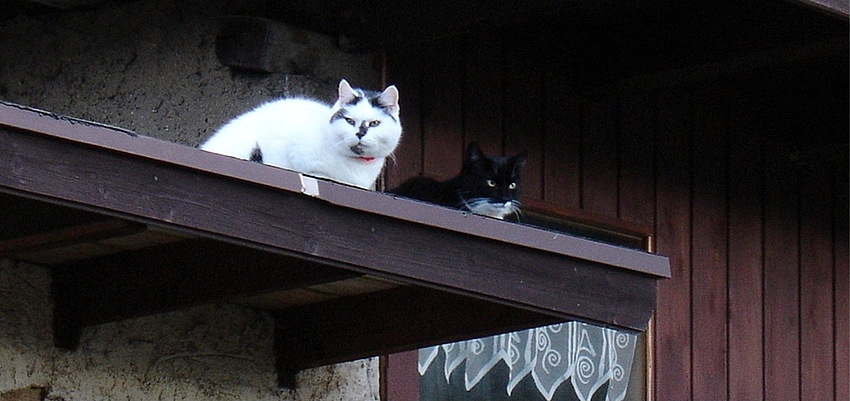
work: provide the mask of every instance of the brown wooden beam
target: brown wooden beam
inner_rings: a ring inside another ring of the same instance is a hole
[[[0,168],[0,191],[24,192],[106,213],[238,243],[411,284],[425,284],[485,298],[497,303],[511,303],[557,316],[636,330],[644,330],[655,307],[655,281],[658,277],[586,259],[596,256],[623,266],[642,260],[663,267],[649,255],[541,231],[384,195],[320,181],[321,196],[353,206],[338,206],[288,189],[292,177],[301,185],[297,174],[148,138],[108,132],[109,146],[132,148],[136,154],[165,155],[181,162],[231,169],[229,174],[267,176],[284,183],[285,189],[264,178],[263,184],[246,180],[233,180],[201,170],[195,170],[151,157],[141,157],[103,147],[87,146],[43,135],[0,129],[0,160],[15,160],[17,167]],[[381,215],[383,209],[412,221]],[[80,140],[93,141],[86,131],[79,133]],[[539,238],[522,246],[512,244],[529,238]],[[354,205],[372,209],[355,210]]]
[[[101,214],[83,212],[79,210],[72,209],[52,203],[38,201],[33,199],[7,194],[0,190],[0,222],[2,222],[2,229],[0,229],[0,240],[5,241],[59,230],[64,228],[76,226],[82,226],[109,219]]]
[[[563,320],[541,313],[494,303],[472,297],[421,287],[407,286],[374,293],[283,310],[275,315],[275,353],[280,385],[291,389],[294,384],[293,375],[303,369],[419,348],[425,346],[457,341],[561,322]]]
[[[174,310],[182,307],[222,301],[235,297],[303,287],[358,277],[356,273],[291,257],[206,239],[194,239],[148,248],[118,253],[63,265],[53,269],[52,294],[55,302],[54,315],[57,329],[55,337],[57,344],[67,348],[75,347],[77,334],[81,328],[127,318]]]
[[[106,220],[68,227],[7,240],[0,241],[0,256],[13,257],[20,254],[85,242],[95,241],[135,234],[146,230],[144,225],[123,220],[115,219],[106,219]]]
[[[295,289],[365,274],[406,285],[402,289],[297,308],[278,316],[280,334],[282,371],[291,373],[304,367],[419,346],[556,321],[576,320],[630,330],[644,330],[655,308],[656,280],[669,276],[669,263],[662,257],[541,230],[306,177],[293,172],[236,159],[0,102],[0,192],[26,202],[31,200],[166,229],[200,238],[91,258],[54,268],[54,283],[56,343],[73,346],[82,327],[199,304],[222,301],[272,291]],[[351,343],[343,340],[351,332]]]

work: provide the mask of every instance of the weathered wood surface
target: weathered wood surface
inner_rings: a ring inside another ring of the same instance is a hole
[[[37,206],[52,205],[52,213],[72,214],[79,210],[133,227],[143,226],[178,233],[174,240],[74,259],[54,266],[53,288],[57,342],[72,346],[81,327],[203,303],[224,301],[340,281],[367,275],[402,285],[395,289],[295,307],[285,301],[265,306],[276,311],[279,322],[302,322],[305,331],[312,325],[321,342],[299,349],[285,371],[466,338],[566,320],[578,320],[630,330],[644,330],[655,308],[655,282],[669,275],[666,258],[355,188],[88,123],[0,103],[0,191],[7,197]],[[132,235],[102,226],[91,236],[85,232],[110,223],[96,222],[56,227],[66,240],[76,232],[81,241],[102,241],[99,235],[112,230],[125,243]],[[23,239],[6,235],[0,245],[20,251],[20,243],[43,237],[42,244],[50,244],[56,235],[35,232]],[[303,333],[282,333],[290,347],[306,340]],[[355,340],[349,344],[331,343],[333,329]],[[358,323],[383,319],[405,324],[385,326]],[[368,298],[372,307],[350,308],[349,302]],[[419,309],[430,311],[420,320],[410,318]],[[435,328],[435,322],[455,322]]]

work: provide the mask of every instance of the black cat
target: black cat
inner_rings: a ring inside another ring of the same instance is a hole
[[[520,207],[520,174],[526,159],[526,152],[510,157],[484,155],[477,142],[472,142],[467,147],[461,173],[455,177],[443,182],[422,176],[411,178],[389,192],[406,197],[469,211],[474,213],[502,219],[506,216],[518,212]]]

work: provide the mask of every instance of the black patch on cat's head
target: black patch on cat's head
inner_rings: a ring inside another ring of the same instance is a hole
[[[392,121],[398,122],[394,114],[393,114],[396,110],[397,104],[388,105],[382,97],[384,93],[373,91],[367,91],[367,98],[373,108],[376,108],[381,110],[388,116],[394,120]]]
[[[344,108],[340,108],[332,115],[329,121],[329,123],[333,123],[337,120],[346,118],[346,112]]]
[[[352,99],[345,103],[345,105],[355,105],[360,102],[363,98],[359,96],[354,96]]]
[[[253,162],[263,163],[263,156],[262,151],[258,144],[252,149],[249,159],[249,160]]]
[[[372,107],[379,109],[389,116],[396,122],[398,122],[397,116],[399,111],[398,100],[398,90],[394,85],[390,85],[381,92],[366,90],[359,88],[353,88],[344,78],[340,82],[338,90],[338,104],[340,108],[344,109],[345,107],[359,104],[363,99],[367,100]],[[336,115],[330,119],[332,123],[335,119]]]
[[[362,96],[356,95],[347,102],[340,105],[341,107],[330,118],[329,123],[333,123],[337,120],[345,118],[347,113],[346,107],[358,104],[362,100],[366,99],[372,107],[381,110],[394,121],[398,122],[397,118],[393,115],[393,112],[398,105],[393,105],[387,106],[381,98],[383,93],[372,91],[368,91],[360,89],[355,89],[358,94],[362,94]]]
[[[380,94],[380,93],[375,92],[373,95],[368,98],[371,105],[375,108],[379,108],[384,109],[385,107],[381,102],[379,98]]]

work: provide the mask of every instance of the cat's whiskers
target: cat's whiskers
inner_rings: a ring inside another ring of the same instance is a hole
[[[521,222],[522,214],[522,205],[520,201],[518,200],[513,200],[512,208],[511,212],[515,217],[516,215],[517,222]]]
[[[338,150],[341,154],[347,155],[360,156],[365,153],[364,148],[367,148],[362,142],[358,142],[347,139],[343,139],[331,145],[333,148]],[[359,152],[355,150],[357,148]]]
[[[462,208],[470,211],[476,214],[502,219],[506,216],[514,212],[515,208],[512,202],[516,201],[502,202],[494,202],[487,198],[480,198],[466,199],[461,196],[460,198],[463,206]]]
[[[386,156],[382,154],[384,148],[376,141],[366,137],[355,140],[349,137],[339,140],[331,146],[344,154],[349,154],[354,153],[358,156],[381,157],[392,157],[395,162],[395,156],[391,153]],[[353,148],[359,148],[362,153],[357,153]]]
[[[488,200],[485,198],[477,198],[467,199],[462,196],[460,196],[461,201],[463,206],[461,209],[465,209],[474,213],[477,213],[480,208],[482,204],[488,203]]]
[[[472,207],[466,199],[461,196],[460,195],[461,203],[462,207],[457,207],[460,209],[465,209],[471,211],[472,211]]]
[[[342,148],[347,149],[356,144],[351,141],[347,139],[342,139],[332,144],[333,149],[334,148]]]

